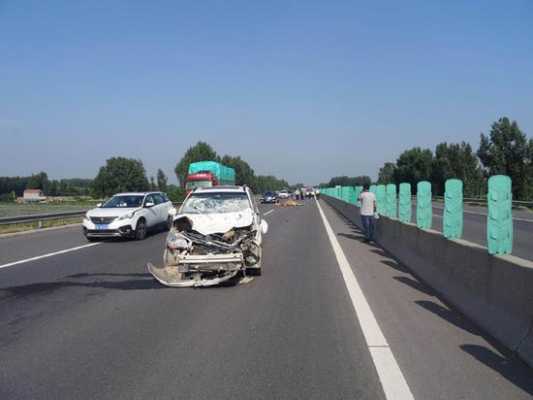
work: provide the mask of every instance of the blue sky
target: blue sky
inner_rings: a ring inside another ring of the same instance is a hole
[[[504,115],[516,120],[524,131],[533,137],[533,2],[529,0],[506,1],[308,1],[193,1],[0,1],[0,175],[25,175],[45,169],[51,177],[94,177],[107,158],[118,155],[143,159],[149,175],[161,167],[172,177],[174,165],[188,147],[200,139],[209,142],[221,154],[241,155],[261,174],[276,174],[293,182],[318,183],[336,175],[375,175],[384,161],[394,160],[404,148],[465,140],[477,147],[480,131],[488,132],[491,122]]]

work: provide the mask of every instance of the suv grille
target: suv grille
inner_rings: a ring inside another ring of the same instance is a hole
[[[91,217],[91,221],[95,224],[109,224],[117,218],[114,216],[110,217]]]

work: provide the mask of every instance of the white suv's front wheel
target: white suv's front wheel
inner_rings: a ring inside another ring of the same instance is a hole
[[[141,240],[145,239],[147,232],[147,228],[145,220],[141,218],[137,223],[135,233],[135,239],[137,240]]]

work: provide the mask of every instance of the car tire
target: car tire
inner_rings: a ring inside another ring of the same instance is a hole
[[[139,219],[136,226],[135,235],[135,239],[137,240],[141,240],[145,239],[147,232],[147,228],[145,220],[142,218],[140,219]]]

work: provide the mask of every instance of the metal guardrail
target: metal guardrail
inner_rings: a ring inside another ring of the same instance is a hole
[[[55,213],[37,214],[22,215],[18,216],[6,217],[0,217],[0,225],[8,225],[24,223],[33,222],[39,222],[39,227],[41,227],[41,222],[47,220],[52,220],[67,217],[83,216],[89,209],[84,209],[86,210],[71,211]],[[178,207],[183,203],[179,202],[172,203],[176,207]]]

